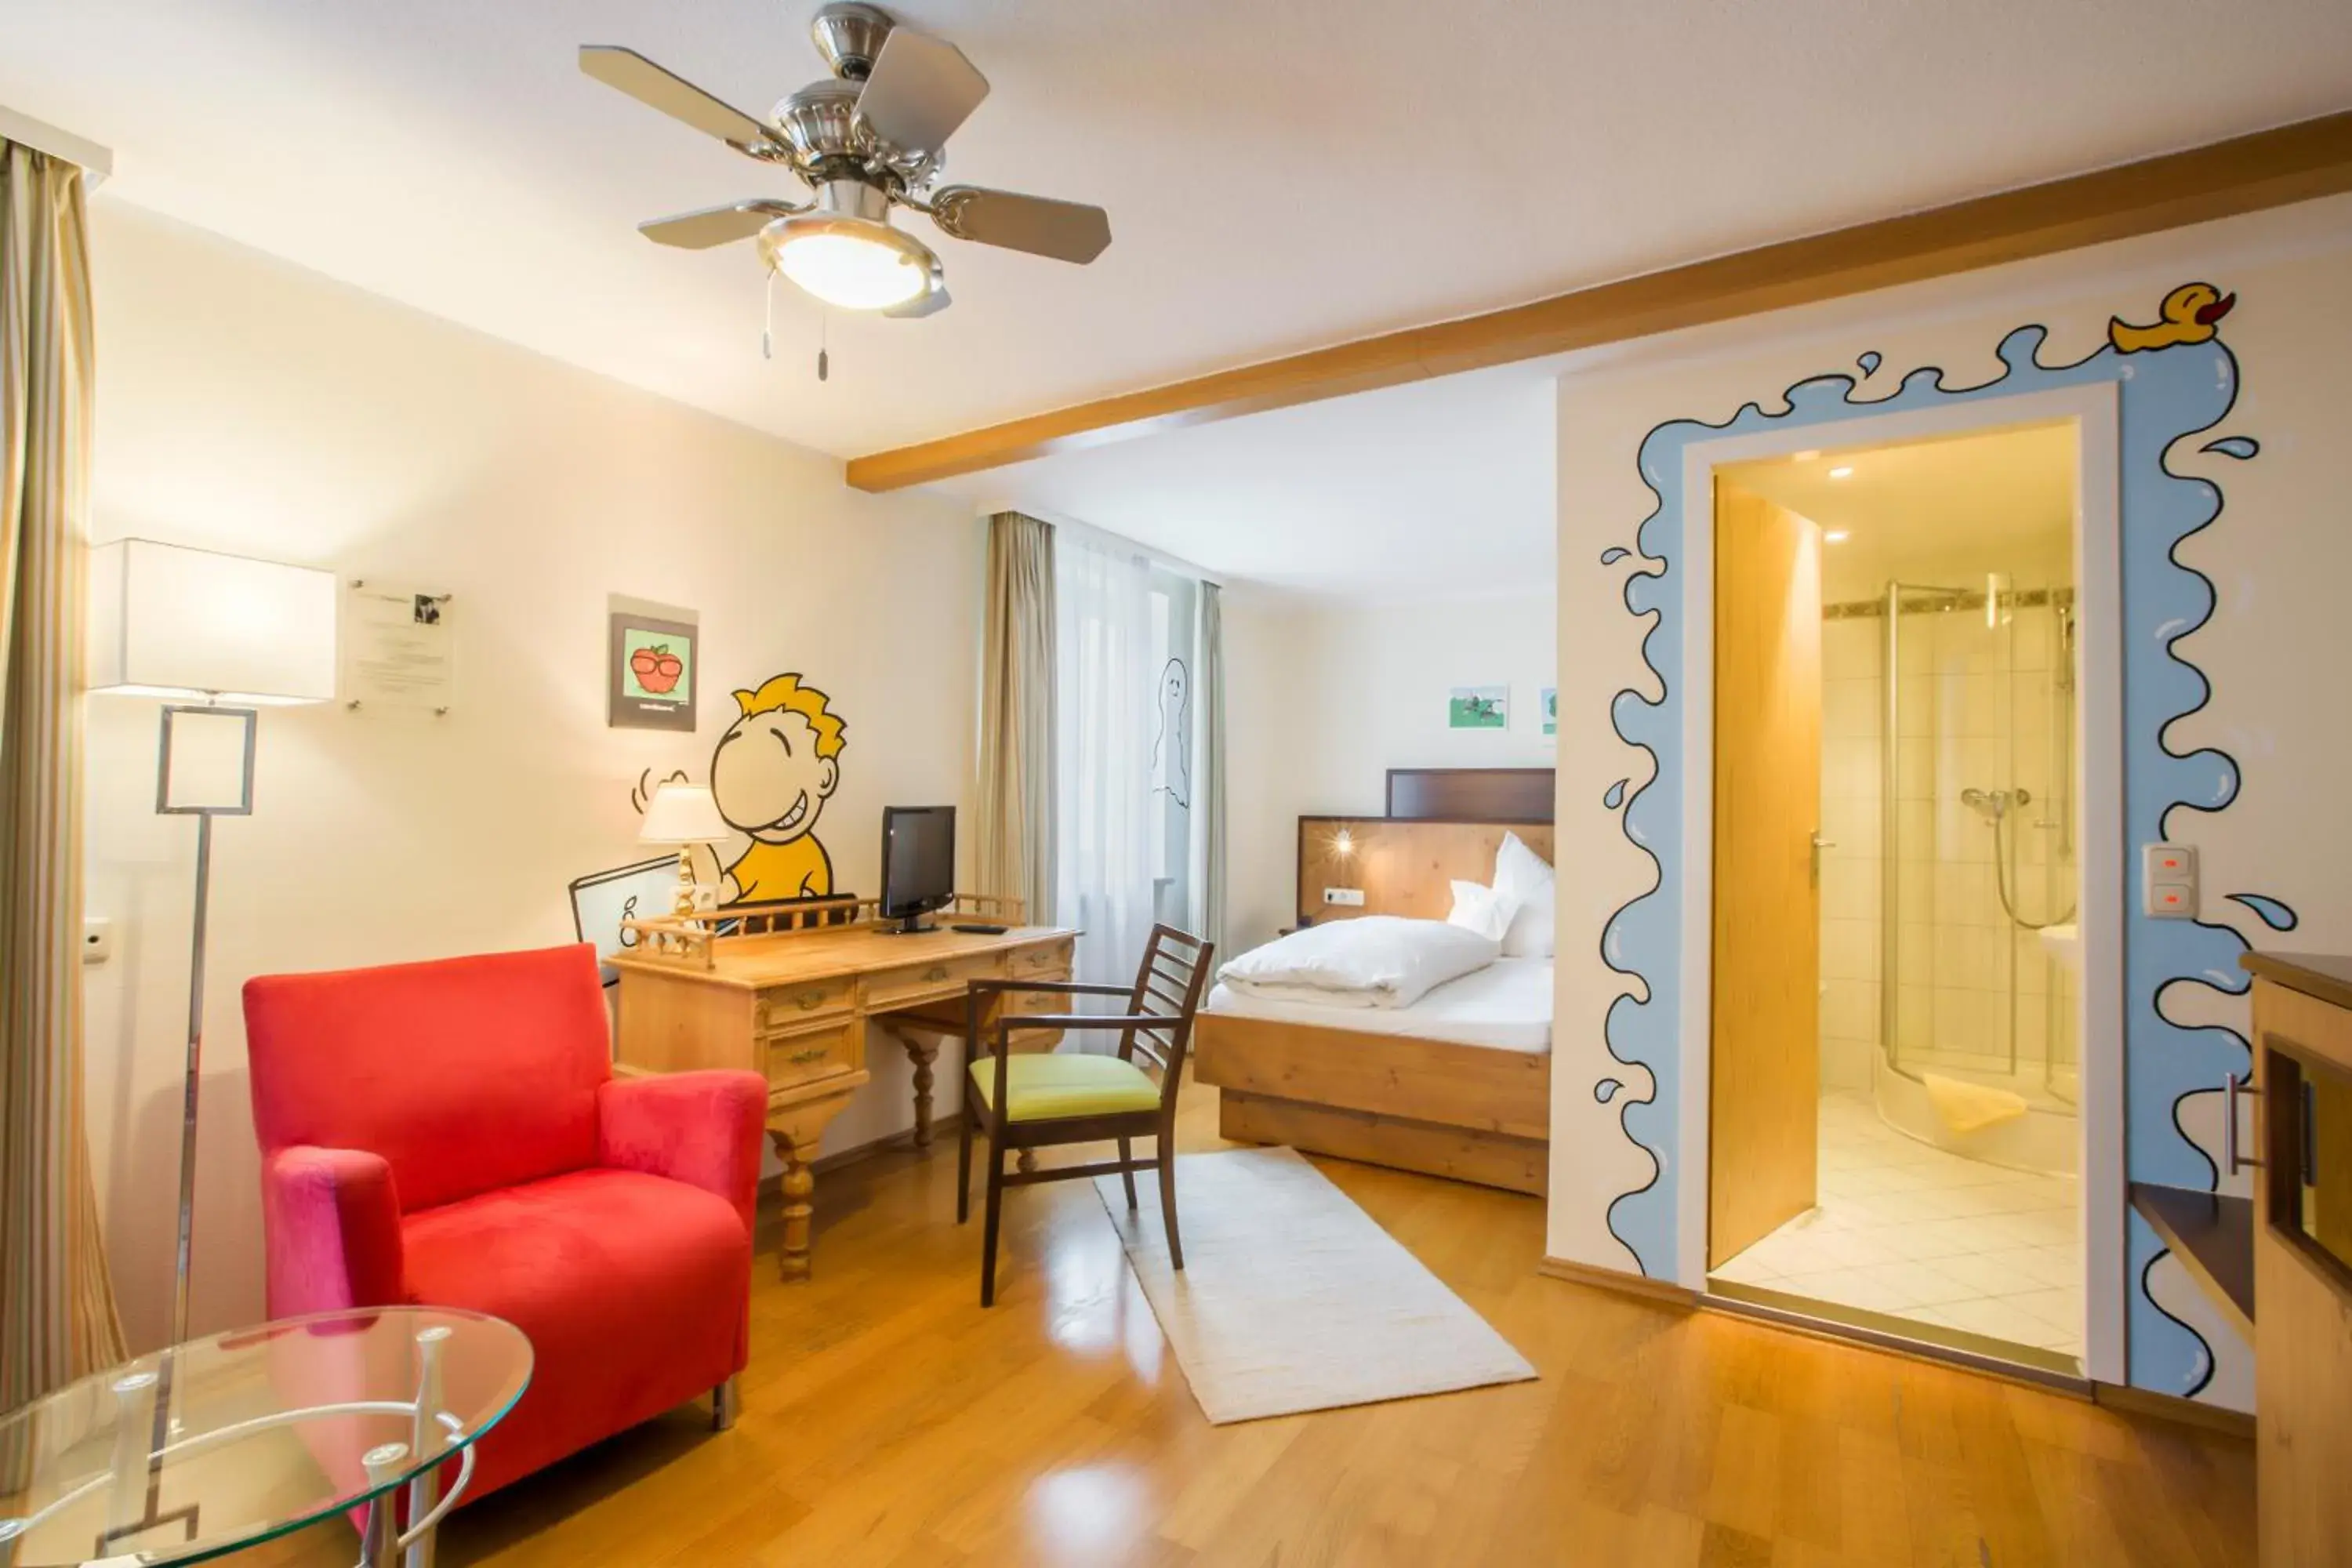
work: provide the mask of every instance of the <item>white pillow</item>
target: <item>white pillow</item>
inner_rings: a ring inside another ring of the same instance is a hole
[[[1499,942],[1509,928],[1517,907],[1496,889],[1472,882],[1458,880],[1450,883],[1454,900],[1447,921]]]
[[[1553,868],[1515,835],[1507,833],[1496,856],[1494,890],[1513,904],[1514,915],[1501,939],[1503,955],[1517,957],[1549,957],[1553,955],[1555,940],[1555,875]]]

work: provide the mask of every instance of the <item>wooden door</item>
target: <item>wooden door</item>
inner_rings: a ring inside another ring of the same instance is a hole
[[[2266,1568],[2352,1563],[2352,1010],[2263,979],[2254,990],[2256,1116],[2263,1131],[2255,1192],[2254,1278],[2259,1562]]]
[[[1716,501],[1714,847],[1708,1267],[1715,1268],[1817,1202],[1820,895],[1815,840],[1821,800],[1822,711],[1820,531],[1805,519],[1718,480]]]

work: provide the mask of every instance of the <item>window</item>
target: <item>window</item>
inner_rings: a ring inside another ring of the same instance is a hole
[[[1198,752],[1196,711],[1192,691],[1201,595],[1196,581],[1153,564],[1123,542],[1066,526],[1056,530],[1056,921],[1083,930],[1075,977],[1094,984],[1129,983],[1155,921],[1191,930],[1197,925],[1193,770]]]

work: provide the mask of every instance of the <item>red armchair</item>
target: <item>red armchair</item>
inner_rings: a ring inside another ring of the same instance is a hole
[[[708,1391],[722,1426],[731,1419],[732,1380],[746,1363],[753,1212],[768,1086],[757,1073],[716,1071],[615,1080],[594,950],[584,945],[335,973],[255,977],[245,988],[253,1106],[261,1150],[268,1310],[273,1316],[404,1302],[466,1307],[509,1320],[530,1338],[536,1356],[532,1383],[516,1410],[484,1439],[472,1496],[478,1496]]]

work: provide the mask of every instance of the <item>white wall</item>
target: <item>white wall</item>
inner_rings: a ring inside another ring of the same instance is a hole
[[[1229,853],[1228,942],[1236,952],[1269,940],[1295,915],[1296,818],[1304,814],[1381,815],[1387,770],[1393,767],[1551,766],[1556,742],[1540,732],[1539,693],[1553,683],[1555,622],[1550,593],[1389,606],[1311,604],[1237,588],[1227,595]],[[1449,731],[1445,701],[1453,686],[1507,684],[1512,689],[1511,725],[1503,731]]]
[[[841,785],[819,825],[844,889],[873,891],[884,803],[969,802],[981,531],[959,505],[848,491],[834,460],[500,343],[101,197],[93,206],[100,388],[92,532],[100,539],[132,534],[265,556],[452,594],[461,684],[448,717],[325,706],[263,713],[255,816],[219,823],[215,842],[194,1317],[200,1329],[255,1320],[262,1313],[257,1184],[237,990],[249,974],[398,961],[572,941],[567,881],[642,858],[629,789],[643,769],[707,774],[709,750],[735,710],[727,690],[790,668],[829,693],[847,722]],[[194,824],[152,814],[155,704],[108,697],[89,702],[89,909],[116,921],[117,956],[89,971],[89,1089],[95,1164],[116,1282],[134,1345],[156,1344],[167,1325]],[[608,594],[698,608],[707,678],[696,737],[606,728],[602,678]],[[845,1148],[906,1125],[909,1093],[903,1058],[877,1051],[875,1081],[835,1123],[827,1147]]]

